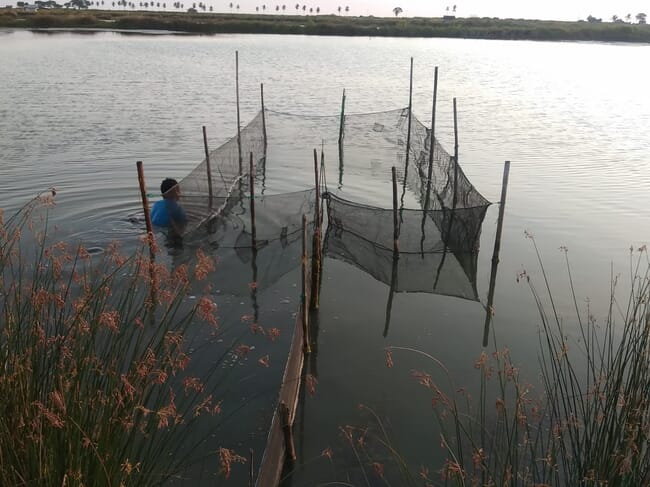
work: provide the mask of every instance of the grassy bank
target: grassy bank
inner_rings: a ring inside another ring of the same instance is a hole
[[[206,34],[230,33],[298,34],[313,35],[473,38],[482,39],[582,41],[629,42],[650,43],[650,26],[637,24],[572,22],[480,18],[460,18],[446,21],[440,18],[383,18],[373,17],[268,15],[124,11],[49,9],[31,13],[10,9],[5,9],[0,12],[0,27],[21,28],[91,28],[139,30],[164,30]]]

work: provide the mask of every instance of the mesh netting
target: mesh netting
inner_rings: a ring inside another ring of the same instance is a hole
[[[302,248],[302,214],[307,216],[308,239],[311,238],[315,211],[315,189],[286,194],[257,196],[254,200],[255,210],[255,229],[252,225],[250,197],[237,189],[221,208],[218,218],[213,219],[209,233],[201,237],[206,239],[219,258],[218,269],[213,284],[216,291],[234,295],[247,295],[253,282],[259,291],[270,287],[286,274],[300,267]],[[189,261],[192,256],[182,253],[176,257],[175,265]]]
[[[421,210],[400,210],[398,214],[399,224],[399,257],[397,261],[397,283],[391,282],[394,278],[393,263],[393,211],[356,203],[328,194],[328,228],[325,241],[326,255],[352,264],[392,287],[398,292],[426,292],[456,296],[468,299],[477,299],[476,280],[478,250],[482,222],[488,206],[463,209]]]
[[[187,224],[184,229],[185,233],[191,232],[214,216],[220,213],[234,192],[247,190],[248,186],[248,178],[250,163],[250,156],[252,152],[255,171],[264,159],[265,144],[264,140],[262,111],[240,131],[241,141],[241,165],[238,141],[237,135],[209,153],[211,179],[208,178],[207,159],[203,160],[195,169],[179,182],[182,206],[187,216]]]
[[[234,249],[233,255],[239,263],[256,260],[257,272],[267,266],[269,283],[298,264],[300,252],[288,250],[299,240],[302,213],[312,218],[314,190],[256,198],[256,249],[252,248],[248,178],[249,158],[252,152],[255,173],[272,168],[280,168],[280,189],[311,186],[313,182],[313,148],[321,149],[327,156],[329,172],[338,171],[338,181],[328,193],[328,229],[326,243],[328,255],[355,264],[383,282],[395,276],[393,257],[393,212],[363,203],[391,202],[391,167],[396,167],[402,194],[399,215],[400,258],[396,268],[399,276],[397,290],[434,292],[476,299],[476,262],[482,222],[489,202],[472,186],[455,159],[436,140],[430,167],[430,130],[411,114],[410,133],[408,108],[376,113],[345,115],[342,133],[340,116],[302,116],[271,111],[261,112],[241,130],[241,150],[236,136],[210,153],[211,178],[207,177],[207,164],[205,160],[180,182],[183,206],[188,218],[186,233],[204,225],[214,246]],[[343,174],[353,176],[343,190]],[[355,202],[341,198],[340,194],[353,195]],[[227,278],[237,281],[235,270]],[[265,142],[264,126],[269,137]]]

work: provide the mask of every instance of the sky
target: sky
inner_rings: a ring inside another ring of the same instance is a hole
[[[435,0],[294,0],[232,0],[235,5],[240,4],[240,13],[254,13],[256,7],[265,4],[268,12],[273,12],[277,4],[286,3],[287,13],[294,13],[296,3],[307,5],[307,9],[320,7],[321,14],[337,13],[338,6],[350,6],[349,15],[356,16],[360,15],[393,16],[393,9],[399,6],[404,12],[399,16],[428,16],[439,17],[446,14],[446,8],[452,9],[456,4],[456,15],[460,17],[470,17],[475,16],[484,17],[517,18],[552,20],[567,20],[572,21],[586,19],[590,14],[609,22],[614,14],[623,19],[630,13],[633,21],[637,13],[642,12],[650,15],[650,1],[646,0],[536,0]],[[230,0],[203,0],[208,6],[212,5],[215,12],[229,12]],[[15,4],[16,0],[0,0],[0,5]],[[187,6],[198,0],[181,0]],[[167,5],[171,5],[175,0],[166,0]],[[61,4],[67,0],[58,0]]]

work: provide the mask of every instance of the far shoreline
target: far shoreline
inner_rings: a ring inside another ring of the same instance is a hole
[[[650,25],[615,22],[579,22],[483,18],[438,18],[360,17],[325,15],[310,16],[266,14],[262,15],[183,12],[154,12],[111,10],[41,9],[36,12],[26,12],[18,9],[0,8],[0,27],[54,32],[61,31],[98,32],[109,31],[127,34],[141,32],[153,35],[222,34],[281,34],[360,37],[462,38],[467,39],[554,41],[575,41],[650,44]]]

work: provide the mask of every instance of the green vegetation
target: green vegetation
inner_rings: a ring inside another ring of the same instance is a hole
[[[0,486],[157,486],[196,462],[208,458],[227,477],[233,464],[245,461],[227,448],[206,452],[203,441],[230,415],[221,413],[222,403],[214,376],[231,350],[226,348],[221,357],[212,349],[213,366],[199,378],[192,375],[186,333],[204,329],[207,335],[220,333],[215,317],[216,306],[207,295],[189,304],[185,298],[192,282],[206,278],[214,267],[210,258],[200,253],[193,269],[181,265],[171,274],[147,256],[146,243],[133,255],[125,258],[113,247],[102,256],[91,256],[83,247],[71,248],[63,242],[51,243],[43,231],[32,230],[40,225],[40,207],[50,204],[51,196],[37,198],[12,217],[5,219],[0,209],[0,444]]]
[[[473,365],[479,376],[476,398],[467,389],[454,382],[449,371],[439,360],[423,351],[402,347],[386,348],[386,366],[399,368],[405,354],[416,354],[430,360],[432,371],[411,370],[411,376],[430,393],[431,402],[420,405],[425,410],[433,408],[433,419],[440,428],[439,450],[432,444],[430,469],[424,466],[416,474],[392,441],[382,420],[370,410],[369,424],[361,428],[343,427],[343,436],[357,457],[363,452],[359,467],[364,476],[386,477],[389,471],[400,479],[399,485],[494,486],[582,486],[589,487],[650,485],[650,312],[650,261],[645,246],[631,253],[629,291],[623,300],[617,299],[616,281],[612,282],[608,311],[602,322],[593,316],[590,308],[578,302],[567,256],[568,296],[575,311],[573,318],[561,316],[534,240],[529,236],[535,246],[542,273],[541,288],[523,271],[517,279],[530,289],[539,313],[539,360],[541,384],[538,390],[522,378],[524,374],[513,361],[509,351],[494,344],[494,353],[483,352]]]
[[[206,34],[229,33],[297,34],[314,35],[369,36],[473,38],[490,39],[631,42],[650,43],[650,27],[646,24],[633,24],[621,22],[572,22],[477,18],[458,18],[447,20],[439,18],[397,18],[393,18],[336,16],[260,15],[162,12],[49,9],[33,13],[7,9],[0,11],[0,27],[45,28],[100,28],[140,30],[162,30]]]

